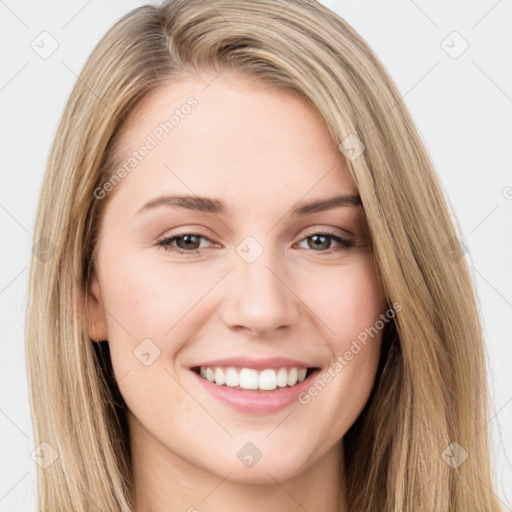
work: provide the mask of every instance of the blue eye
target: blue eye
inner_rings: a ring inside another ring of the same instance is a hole
[[[333,249],[329,246],[331,245],[330,240],[333,240],[340,245],[334,248],[334,252],[338,252],[353,247],[356,243],[352,241],[341,237],[335,233],[327,232],[318,232],[320,233],[315,233],[303,239],[303,240],[313,240],[312,246],[316,248],[312,250],[316,252],[320,249],[327,243],[328,246],[327,249]],[[322,252],[328,252],[326,251],[319,251]]]
[[[157,242],[157,245],[165,250],[180,254],[195,255],[200,253],[201,239],[208,241],[213,243],[211,239],[203,235],[192,233],[191,233],[164,238]],[[312,244],[307,243],[313,251],[325,253],[338,252],[349,249],[357,244],[352,241],[339,236],[338,234],[330,232],[319,232],[308,236],[300,241],[312,240]],[[334,248],[330,247],[332,239],[340,245]],[[178,246],[173,245],[176,242]],[[325,248],[328,250],[321,250]]]

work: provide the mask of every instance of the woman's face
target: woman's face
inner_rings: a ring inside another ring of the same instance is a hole
[[[322,460],[337,460],[343,436],[363,409],[373,384],[379,356],[382,326],[381,314],[387,311],[363,228],[362,210],[354,200],[358,192],[341,153],[331,138],[323,121],[298,95],[264,86],[234,72],[225,72],[212,82],[193,78],[166,85],[145,98],[127,120],[119,142],[120,182],[113,181],[100,231],[90,298],[90,336],[97,340],[108,339],[115,376],[127,406],[132,445],[144,459],[158,458],[161,464],[188,466],[239,482],[275,482],[298,475]],[[304,207],[308,204],[339,196],[347,197],[329,208]]]

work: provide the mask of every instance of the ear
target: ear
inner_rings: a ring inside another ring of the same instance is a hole
[[[90,339],[97,342],[107,340],[108,338],[106,319],[105,311],[98,280],[95,271],[91,278],[89,292],[86,298],[89,313],[88,324],[88,330]]]

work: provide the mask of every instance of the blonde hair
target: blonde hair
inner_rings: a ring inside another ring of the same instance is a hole
[[[488,443],[486,374],[481,325],[472,280],[459,243],[461,230],[452,216],[426,149],[393,81],[369,46],[344,20],[314,0],[174,0],[158,6],[145,5],[126,14],[106,33],[86,62],[67,103],[50,152],[35,223],[34,242],[45,250],[35,251],[31,261],[26,325],[27,361],[35,443],[48,442],[58,458],[47,467],[38,467],[38,511],[127,512],[133,510],[130,453],[124,403],[113,375],[107,343],[92,343],[88,331],[87,297],[101,215],[108,198],[99,202],[93,191],[107,182],[116,166],[116,137],[127,116],[146,94],[171,80],[203,71],[237,70],[268,84],[299,93],[324,119],[336,144],[360,140],[365,149],[357,159],[345,159],[359,191],[372,242],[376,270],[389,303],[402,305],[383,343],[379,370],[368,404],[344,438],[348,501],[351,511],[499,511],[493,490]],[[456,443],[469,455],[463,463],[452,468],[444,455],[449,444]]]

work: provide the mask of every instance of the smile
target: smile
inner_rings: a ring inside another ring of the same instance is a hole
[[[225,386],[237,389],[271,391],[277,388],[292,387],[303,381],[316,368],[295,367],[267,368],[263,369],[230,367],[219,367],[221,366],[210,367],[200,366],[192,369],[204,379],[217,385],[221,386]]]
[[[235,410],[245,414],[258,415],[275,413],[297,402],[298,396],[309,388],[320,372],[320,367],[291,366],[275,368],[270,368],[261,361],[254,366],[261,365],[258,369],[245,366],[197,366],[190,368],[191,372],[200,388],[206,391],[208,395]]]

